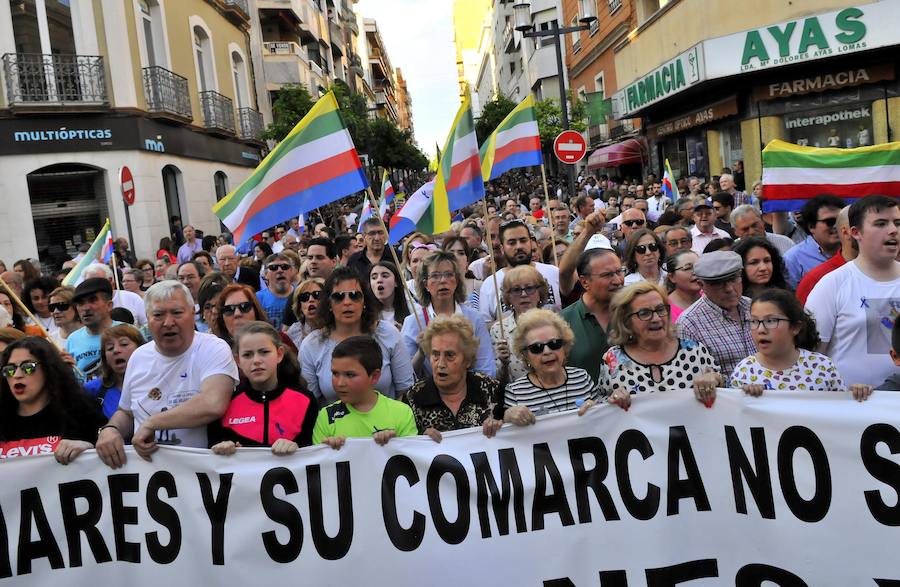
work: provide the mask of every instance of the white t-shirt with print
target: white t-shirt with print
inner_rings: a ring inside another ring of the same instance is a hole
[[[549,299],[543,308],[559,311],[561,307],[561,297],[559,289],[559,270],[557,266],[541,263],[534,263],[533,265],[549,284]],[[479,295],[479,309],[487,322],[493,322],[496,318],[497,300],[494,285],[494,280],[493,276],[487,276],[482,284]],[[505,269],[500,269],[496,274],[497,285],[502,289]]]
[[[195,332],[193,342],[186,352],[176,357],[168,357],[159,353],[154,342],[148,343],[135,350],[129,361],[124,380],[119,407],[133,413],[136,431],[149,416],[175,407],[189,400],[200,392],[201,383],[210,376],[221,374],[229,377],[237,384],[239,374],[229,345],[214,335]],[[208,448],[206,425],[195,428],[158,431],[156,440],[158,444],[198,448]]]
[[[879,385],[897,371],[889,355],[893,322],[900,313],[900,279],[884,282],[871,279],[858,268],[856,262],[851,261],[823,277],[814,287],[807,300],[806,307],[814,316],[821,340],[826,343],[825,352],[835,363],[846,385],[861,384]]]

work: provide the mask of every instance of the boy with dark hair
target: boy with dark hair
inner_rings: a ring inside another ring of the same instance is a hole
[[[898,369],[891,375],[880,385],[875,388],[879,390],[900,391],[900,315],[898,315],[893,324],[892,331],[892,347],[889,353],[895,365]]]
[[[324,443],[336,450],[341,448],[348,437],[371,437],[382,446],[395,436],[416,436],[418,432],[413,413],[408,404],[382,396],[375,388],[381,374],[383,355],[377,342],[371,336],[354,336],[341,341],[332,352],[332,383],[339,400],[320,410],[315,425],[312,439],[314,444]]]

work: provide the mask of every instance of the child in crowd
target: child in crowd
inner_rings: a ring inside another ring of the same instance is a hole
[[[138,347],[144,344],[145,339],[139,330],[128,324],[119,324],[104,331],[101,336],[100,375],[84,384],[85,391],[99,402],[105,415],[108,419],[118,408],[126,369],[131,356]]]
[[[731,375],[731,386],[740,386],[745,393],[758,397],[766,390],[814,391],[837,391],[847,389],[831,358],[811,350],[817,347],[819,340],[814,320],[803,308],[792,293],[783,289],[774,288],[766,290],[754,299],[751,306],[750,330],[758,352],[742,360]],[[854,384],[849,389],[854,399],[862,401],[868,398],[873,388],[868,385]]]
[[[332,352],[332,383],[339,400],[320,410],[313,433],[313,444],[325,443],[335,449],[341,448],[348,437],[371,437],[382,446],[395,436],[414,436],[418,433],[413,413],[409,406],[399,401],[383,396],[374,388],[380,377],[383,357],[378,343],[371,336],[352,336],[339,343]]]
[[[898,315],[893,322],[892,331],[892,348],[890,351],[890,355],[898,369],[880,385],[875,388],[879,390],[896,391],[900,391],[900,315]]]
[[[209,437],[213,453],[221,455],[231,455],[240,447],[271,447],[274,455],[287,455],[296,452],[300,446],[310,446],[318,408],[317,401],[308,391],[301,377],[299,364],[295,354],[285,346],[278,332],[268,322],[252,321],[239,327],[235,334],[234,349],[243,378],[235,391],[231,403],[220,421],[210,426]]]

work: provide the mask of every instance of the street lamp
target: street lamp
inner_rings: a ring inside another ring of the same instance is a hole
[[[531,20],[530,2],[523,1],[513,5],[515,28],[525,38],[553,37],[556,54],[562,123],[564,130],[569,130],[567,96],[565,87],[561,38],[564,34],[589,30],[593,22],[597,20],[594,10],[595,0],[579,0],[580,10],[582,16],[578,21],[583,24],[560,28],[555,20],[551,29],[535,30]],[[574,173],[573,166],[568,166],[567,171],[570,197],[575,196]]]

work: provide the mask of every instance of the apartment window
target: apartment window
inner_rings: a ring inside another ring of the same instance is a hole
[[[647,20],[654,14],[669,4],[673,0],[638,0],[637,5],[637,13],[639,24]]]
[[[601,19],[597,18],[590,23],[589,34],[592,36],[599,30],[600,26],[600,20]],[[598,0],[584,0],[589,1],[594,3],[594,9],[593,13],[596,15],[599,15],[598,5],[597,4]]]
[[[595,91],[598,92],[603,92],[605,97],[606,92],[605,91],[605,79],[604,72],[600,72],[594,79]]]
[[[511,61],[509,65],[510,67],[510,73],[511,75],[515,75],[516,69],[516,61]]]
[[[145,61],[143,65],[149,67],[156,66],[166,66],[165,47],[161,22],[162,18],[160,7],[157,0],[139,0],[140,13],[139,14],[140,30],[142,34],[142,57]]]
[[[214,189],[215,187],[216,202],[221,200],[228,194],[228,179],[226,174],[221,170],[214,173]]]
[[[195,59],[197,64],[198,76],[198,85],[201,91],[214,90],[213,77],[213,67],[211,45],[209,37],[203,29],[199,26],[195,26],[193,30],[193,39]]]
[[[573,50],[573,53],[576,53],[580,51],[581,47],[580,30],[572,33],[571,34]],[[571,21],[571,26],[575,26],[578,24],[577,17],[573,17]]]
[[[555,28],[558,28],[558,21],[555,19],[547,22],[540,23],[538,26],[540,30],[545,31]],[[540,46],[543,47],[548,46],[552,46],[555,44],[554,37],[550,36],[545,37],[540,37]]]
[[[608,2],[609,13],[612,14],[614,13],[622,7],[623,1],[621,0],[607,0]]]
[[[232,74],[234,85],[236,104],[238,108],[251,107],[249,96],[246,66],[242,56],[236,51],[232,51],[231,55],[232,65]]]

